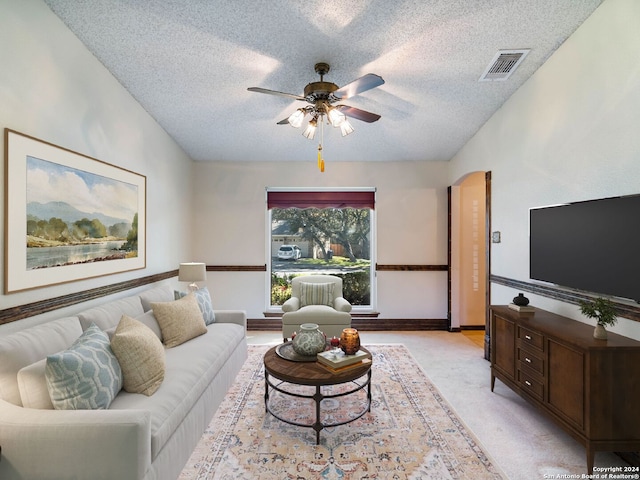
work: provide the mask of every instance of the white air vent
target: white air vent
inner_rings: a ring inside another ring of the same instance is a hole
[[[530,51],[529,49],[524,49],[520,50],[499,50],[479,79],[479,81],[503,81],[509,78]]]

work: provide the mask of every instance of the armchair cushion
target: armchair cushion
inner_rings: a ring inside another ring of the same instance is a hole
[[[324,305],[333,307],[334,291],[334,283],[314,283],[300,282],[300,306],[301,308],[308,305]]]

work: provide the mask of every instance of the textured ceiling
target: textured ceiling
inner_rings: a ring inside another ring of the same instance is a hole
[[[318,138],[310,141],[301,135],[302,130],[276,124],[306,102],[247,91],[247,87],[259,87],[301,95],[306,84],[320,80],[313,67],[316,62],[328,62],[332,69],[323,79],[342,86],[369,72],[383,76],[385,84],[342,102],[383,116],[376,124],[351,120],[356,132],[342,138],[338,129],[324,129],[324,156],[329,161],[449,161],[494,112],[520,87],[600,4],[601,0],[328,0],[314,2],[297,0],[44,0],[52,10],[195,161],[307,161],[315,159]],[[508,81],[478,83],[478,79],[499,49],[532,49]]]

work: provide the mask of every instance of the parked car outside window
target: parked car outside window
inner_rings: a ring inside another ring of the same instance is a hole
[[[296,245],[282,245],[278,251],[277,258],[281,260],[296,260],[301,258],[301,252],[300,248]]]

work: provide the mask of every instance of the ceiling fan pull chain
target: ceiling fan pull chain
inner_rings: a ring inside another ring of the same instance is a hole
[[[320,171],[320,172],[324,172],[324,160],[322,157],[322,145],[321,142],[318,146],[318,167]]]
[[[322,145],[324,142],[324,115],[321,115],[320,138],[320,142],[318,146],[318,167],[321,173],[324,173],[324,160],[322,157]]]

